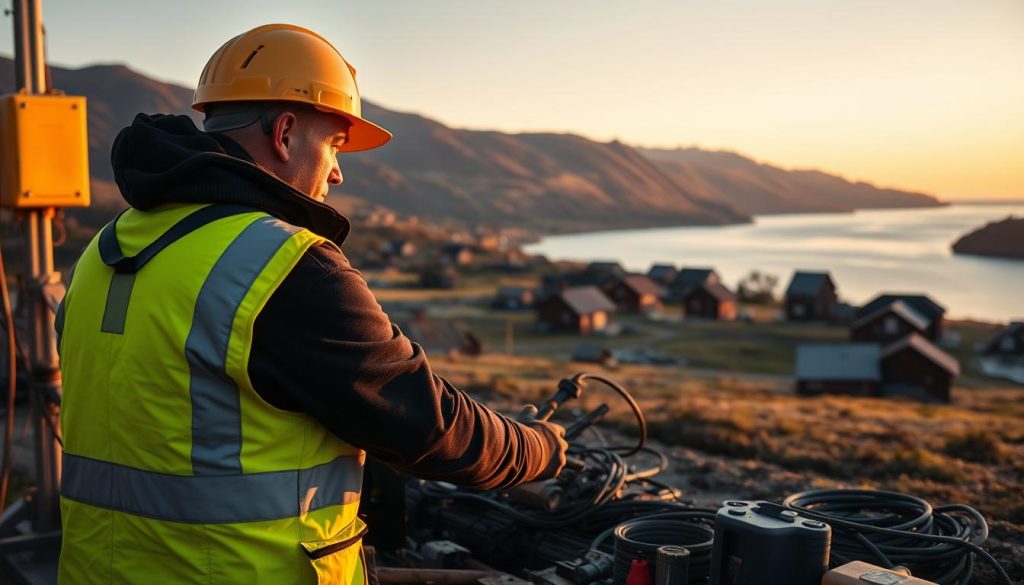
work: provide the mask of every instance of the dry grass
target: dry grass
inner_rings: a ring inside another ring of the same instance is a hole
[[[652,438],[667,446],[674,454],[676,479],[698,499],[705,495],[780,499],[796,491],[828,486],[851,486],[894,490],[921,496],[934,504],[963,503],[978,508],[993,524],[994,546],[1003,561],[1024,555],[1024,387],[955,388],[951,405],[930,405],[900,400],[827,396],[808,398],[794,396],[786,385],[729,378],[697,378],[680,369],[629,365],[608,375],[630,389],[645,408]],[[490,355],[474,360],[433,359],[436,372],[498,405],[510,408],[551,395],[559,378],[597,367],[547,359]],[[630,415],[615,398],[592,384],[580,407],[605,402],[614,408],[607,422],[628,433],[634,428]]]

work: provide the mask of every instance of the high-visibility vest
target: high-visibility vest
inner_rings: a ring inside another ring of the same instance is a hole
[[[308,248],[326,239],[253,209],[228,205],[169,205],[147,212],[130,209],[104,228],[82,253],[57,318],[63,387],[61,424],[64,446],[61,498],[63,536],[58,579],[61,584],[123,583],[160,584],[363,584],[366,579],[361,549],[365,526],[357,514],[365,453],[339,439],[309,415],[273,408],[254,391],[247,369],[255,320],[266,302]]]

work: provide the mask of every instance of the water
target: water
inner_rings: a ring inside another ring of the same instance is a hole
[[[543,254],[552,259],[588,260],[603,259],[617,260],[630,271],[646,272],[651,264],[663,262],[692,267],[713,266],[733,288],[752,268],[780,276],[779,294],[783,293],[794,270],[830,271],[842,300],[860,305],[882,291],[926,293],[948,309],[947,318],[970,318],[1000,322],[1024,318],[1024,261],[953,255],[950,246],[961,235],[988,222],[1014,215],[1024,218],[1024,203],[1000,204],[959,204],[946,207],[908,210],[870,210],[847,214],[814,214],[759,216],[754,224],[719,227],[696,227],[614,231],[548,237],[526,248],[529,253]]]

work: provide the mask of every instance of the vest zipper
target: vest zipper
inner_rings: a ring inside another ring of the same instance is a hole
[[[364,526],[358,533],[351,537],[339,542],[311,551],[307,553],[311,560],[316,560],[325,557],[345,549],[351,546],[363,538],[368,531],[368,526]]]

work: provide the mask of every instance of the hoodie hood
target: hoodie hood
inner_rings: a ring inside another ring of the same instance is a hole
[[[349,233],[351,222],[333,208],[308,197],[254,163],[242,147],[225,135],[203,132],[197,128],[191,118],[183,115],[152,115],[138,114],[130,126],[121,130],[114,141],[111,158],[115,180],[125,201],[134,208],[145,211],[168,203],[225,203],[253,207],[294,225],[307,229],[340,245]]]

